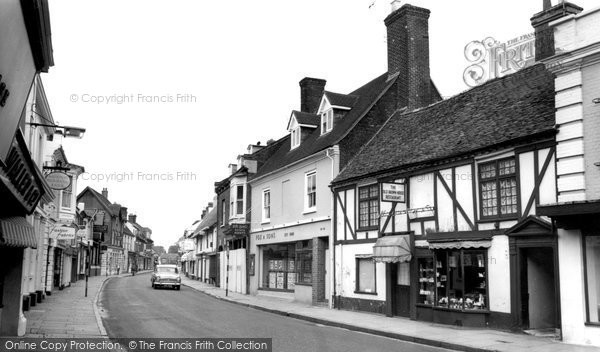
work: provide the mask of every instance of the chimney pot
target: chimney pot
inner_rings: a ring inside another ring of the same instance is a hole
[[[325,90],[326,80],[322,79],[306,77],[299,82],[301,90],[301,106],[300,108],[302,112],[312,113],[316,113],[318,110],[320,102]]]
[[[108,192],[107,188],[103,188],[102,192],[102,196],[108,199]]]

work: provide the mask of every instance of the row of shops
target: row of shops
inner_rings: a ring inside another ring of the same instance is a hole
[[[254,144],[230,166],[230,176],[214,184],[216,197],[180,241],[187,275],[235,292],[288,298],[311,304],[328,304],[331,309],[359,310],[442,324],[507,329],[553,335],[565,342],[599,346],[600,309],[599,184],[598,154],[600,99],[594,89],[600,82],[598,38],[600,9],[583,12],[580,7],[567,3],[555,6],[548,5],[532,18],[536,51],[526,66],[443,101],[429,77],[428,10],[408,5],[396,6],[385,21],[388,32],[388,72],[347,95],[325,91],[325,80],[307,77],[300,82],[301,110],[292,112],[286,127],[290,133],[280,140]],[[407,44],[403,39],[407,31],[415,39]]]

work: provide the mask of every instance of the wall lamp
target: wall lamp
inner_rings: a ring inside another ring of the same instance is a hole
[[[32,123],[27,123],[31,126],[36,127],[40,126],[43,127],[49,127],[57,129],[54,134],[59,134],[65,137],[70,137],[82,139],[87,129],[84,128],[68,126],[62,126],[50,124]]]

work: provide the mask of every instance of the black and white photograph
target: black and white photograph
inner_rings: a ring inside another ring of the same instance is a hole
[[[200,0],[0,0],[0,351],[61,352],[241,351],[264,352],[600,352],[600,0],[455,0],[305,0],[206,1]]]

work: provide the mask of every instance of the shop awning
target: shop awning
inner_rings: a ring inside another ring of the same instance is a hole
[[[17,247],[26,247],[37,248],[37,241],[34,229],[34,227],[28,223],[24,217],[9,217],[5,218],[0,218],[0,246]]]
[[[375,262],[386,263],[396,263],[409,262],[412,257],[410,245],[410,239],[409,235],[396,235],[394,236],[386,236],[378,239],[373,248],[373,259]]]
[[[491,240],[484,240],[482,241],[461,241],[439,242],[429,242],[429,249],[447,249],[480,248],[491,248]]]

